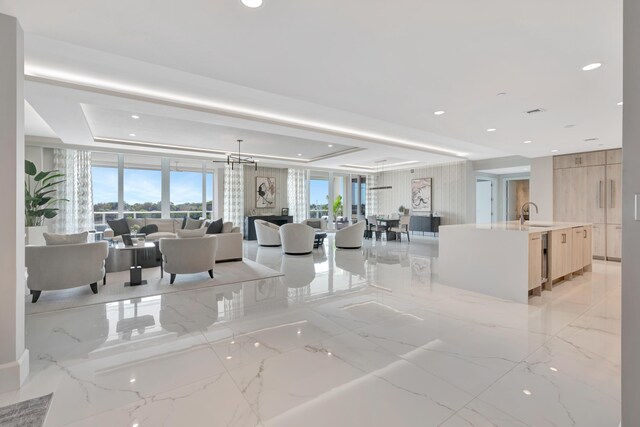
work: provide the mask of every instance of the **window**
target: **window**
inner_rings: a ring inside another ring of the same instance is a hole
[[[118,215],[118,157],[116,154],[92,152],[92,181],[94,212],[94,224],[105,224],[106,221],[116,219]]]
[[[173,218],[180,218],[189,217],[196,219],[204,216],[203,207],[204,196],[203,191],[206,191],[206,182],[203,190],[203,161],[177,160],[171,160],[170,185],[170,216]]]
[[[320,218],[328,215],[329,182],[327,178],[312,177],[310,180],[310,218]]]
[[[124,216],[128,218],[160,218],[162,210],[161,204],[162,196],[161,162],[160,158],[143,156],[129,155],[125,155],[124,172]]]
[[[351,212],[353,220],[365,215],[366,207],[366,176],[356,176],[351,178],[352,192],[352,207]],[[360,193],[358,190],[358,179],[360,179]],[[358,207],[360,207],[360,212],[358,212]]]

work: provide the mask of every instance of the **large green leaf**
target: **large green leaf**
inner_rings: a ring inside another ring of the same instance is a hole
[[[30,161],[26,160],[25,161],[25,173],[30,176],[32,176],[36,175],[37,171],[37,169],[34,163]]]
[[[51,219],[57,216],[57,209],[47,209],[46,211],[45,209],[44,217],[48,219]]]
[[[66,181],[62,180],[59,180],[61,181],[57,181],[49,183],[43,186],[35,192],[35,195],[39,195],[43,193],[41,192],[46,189],[60,184]]]
[[[53,171],[50,171],[52,174],[43,179],[43,184],[49,183],[51,180],[56,179],[62,177],[64,177],[64,174],[60,173],[59,174],[57,170]],[[62,182],[66,181],[64,180],[60,181]]]

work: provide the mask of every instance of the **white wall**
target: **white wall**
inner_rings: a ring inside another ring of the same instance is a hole
[[[470,162],[457,162],[447,164],[416,168],[413,173],[409,170],[381,172],[377,186],[393,186],[391,190],[379,190],[379,213],[386,214],[397,213],[400,205],[410,209],[411,203],[411,179],[432,177],[432,203],[433,211],[443,216],[442,224],[456,224],[475,221],[475,176]]]
[[[24,252],[25,234],[24,209],[24,104],[23,83],[24,75],[23,32],[15,18],[0,14],[0,83],[0,161],[0,178],[2,182],[0,189],[0,232],[3,248],[0,252],[0,270],[2,277],[0,284],[0,393],[19,388],[27,377],[29,365],[28,350],[25,349],[24,324],[25,269]]]
[[[549,157],[535,158],[531,160],[530,185],[530,200],[538,205],[539,209],[539,213],[535,214],[535,209],[531,209],[531,219],[539,221],[553,221],[554,212],[553,199],[554,186],[553,185],[553,157]]]
[[[640,222],[634,220],[634,199],[636,194],[640,194],[640,119],[640,45],[640,0],[624,0],[624,100],[623,123],[623,213],[622,258],[622,264],[622,427],[640,426],[640,350],[640,264],[634,259],[640,251]]]

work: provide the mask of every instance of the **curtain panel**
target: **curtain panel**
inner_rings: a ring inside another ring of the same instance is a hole
[[[59,211],[52,224],[53,232],[64,234],[93,230],[94,226],[91,157],[91,152],[83,150],[53,149],[53,167],[63,173],[66,181],[61,185],[55,197],[68,200],[58,202],[57,207]]]
[[[288,169],[288,174],[287,187],[288,197],[289,215],[293,216],[293,222],[298,223],[309,218],[309,187],[310,171],[301,169]]]
[[[378,204],[379,192],[375,190],[371,192],[370,188],[377,187],[378,183],[378,174],[366,175],[366,216],[379,214],[378,210],[379,208]]]
[[[244,201],[244,167],[238,164],[233,170],[230,165],[225,165],[224,174],[224,220],[233,222],[234,226],[240,227],[241,232],[244,232],[244,218],[245,214]]]

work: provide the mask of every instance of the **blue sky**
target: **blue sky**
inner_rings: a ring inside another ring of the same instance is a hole
[[[310,204],[317,204],[322,205],[327,203],[328,187],[328,181],[324,180],[310,180]]]
[[[124,198],[126,203],[160,202],[161,198],[161,171],[130,169],[124,169]],[[202,199],[202,176],[200,172],[171,172],[170,185],[171,201],[175,204],[194,202],[200,203]],[[94,203],[117,202],[118,198],[117,192],[118,188],[117,169],[110,168],[93,167],[93,191]],[[207,188],[208,199],[212,199],[212,176],[208,175]]]

